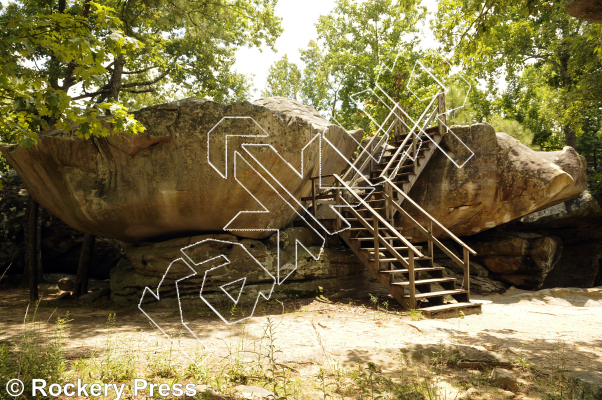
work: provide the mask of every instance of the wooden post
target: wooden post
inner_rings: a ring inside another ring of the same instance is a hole
[[[408,267],[409,275],[409,280],[410,302],[410,309],[416,309],[415,288],[415,284],[414,261],[414,253],[410,248],[409,251]]]
[[[470,301],[470,277],[469,272],[470,274],[469,265],[469,259],[470,253],[466,247],[463,248],[464,268],[464,285],[463,283],[464,288],[467,292],[467,300]]]
[[[336,196],[336,206],[340,206],[341,203],[339,186],[337,181],[335,190]],[[342,224],[341,218],[339,214],[337,214],[337,230],[341,230]],[[339,207],[336,208],[337,212],[340,213],[342,212],[342,209]]]
[[[43,276],[42,253],[42,231],[45,220],[46,214],[44,207],[38,206],[38,211],[36,227],[36,267],[38,283],[43,282]]]
[[[30,297],[30,301],[34,302],[39,299],[38,288],[38,278],[37,263],[38,259],[37,246],[37,232],[38,210],[38,204],[30,194],[29,201],[28,220],[27,233],[28,233],[26,250],[27,260],[27,270],[29,281]]]
[[[82,245],[75,284],[75,288],[73,294],[77,298],[88,293],[88,283],[89,271],[92,263],[94,247],[96,236],[91,234],[85,234]]]
[[[430,236],[428,240],[428,254],[430,258],[430,263],[431,267],[434,267],[434,248],[432,239],[433,235],[433,222],[429,221],[428,227],[427,229]]]
[[[440,136],[442,136],[446,133],[444,124],[447,125],[445,110],[446,110],[445,103],[445,93],[443,89],[442,88],[438,96],[438,118],[439,132]]]
[[[317,218],[317,209],[316,198],[315,183],[315,179],[313,179],[311,180],[312,184],[312,205],[313,215],[316,220]]]
[[[380,271],[380,262],[379,260],[380,254],[379,232],[378,218],[374,217],[374,221],[373,225],[374,231],[374,258],[375,266],[377,271]]]

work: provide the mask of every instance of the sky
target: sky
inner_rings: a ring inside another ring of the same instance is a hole
[[[335,7],[335,0],[304,0],[300,2],[296,0],[279,0],[275,10],[276,15],[282,18],[283,33],[276,42],[277,54],[265,45],[261,51],[256,48],[242,48],[237,51],[235,67],[237,71],[246,75],[255,75],[253,82],[255,91],[252,98],[259,98],[262,90],[264,90],[269,68],[273,63],[280,59],[286,54],[289,60],[302,67],[303,65],[300,60],[299,48],[305,48],[310,40],[318,38],[314,24],[317,23],[320,15],[328,14]],[[434,47],[434,37],[427,31],[423,31],[423,45],[427,47]],[[432,13],[436,12],[437,0],[423,0],[422,4]],[[424,24],[427,28],[431,23]]]

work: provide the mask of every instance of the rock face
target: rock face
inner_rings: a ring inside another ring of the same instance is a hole
[[[490,231],[467,239],[467,244],[475,250],[478,254],[473,258],[490,271],[494,278],[523,289],[539,289],[560,258],[562,251],[562,242],[558,237],[550,236],[544,236],[532,233],[510,232]]]
[[[254,222],[253,228],[279,229],[291,223],[296,212],[271,189],[253,191],[261,182],[257,171],[263,174],[262,166],[287,188],[296,199],[308,195],[311,187],[309,177],[318,175],[320,171],[318,140],[314,140],[301,158],[301,150],[320,133],[348,159],[354,151],[363,132],[355,131],[355,140],[340,127],[331,125],[314,110],[294,100],[283,98],[261,99],[254,104],[243,102],[227,105],[190,97],[177,102],[153,106],[139,111],[134,115],[147,129],[137,136],[113,135],[109,137],[83,140],[61,131],[49,131],[40,135],[38,146],[30,149],[13,146],[2,147],[2,153],[23,179],[32,196],[44,207],[68,225],[80,231],[134,243],[149,239],[188,236],[200,232],[219,231],[241,211],[263,209],[238,181],[243,182],[260,202],[271,211],[269,217]],[[323,141],[321,174],[339,173],[347,164],[344,159]],[[257,160],[253,161],[241,145],[247,143],[270,144],[284,159],[280,159],[270,148],[253,146],[248,150]],[[260,231],[237,231],[237,235],[253,238],[264,238],[272,234]],[[304,165],[301,179],[292,167],[299,169]],[[241,160],[235,151],[243,154],[248,163]],[[236,178],[233,173],[235,160],[237,164]],[[242,116],[251,118],[223,118]]]
[[[586,161],[569,146],[558,152],[536,152],[505,133],[496,133],[489,124],[478,124],[470,126],[452,127],[454,133],[476,153],[460,170],[441,152],[435,153],[409,194],[416,202],[457,236],[469,236],[578,196],[586,187]],[[453,153],[461,153],[458,143],[448,134],[441,145]],[[406,221],[400,220],[400,224],[410,236],[420,237]],[[427,222],[419,218],[419,222]]]
[[[277,266],[276,235],[262,241],[242,238],[229,234],[214,234],[175,239],[154,243],[144,243],[126,248],[126,255],[111,272],[111,293],[113,301],[120,303],[138,303],[145,287],[156,289],[164,276],[166,277],[161,284],[161,304],[172,307],[177,297],[175,281],[190,273],[189,269],[177,265],[169,266],[175,259],[182,257],[181,248],[207,239],[239,243],[275,277]],[[299,260],[297,270],[281,285],[275,287],[272,297],[278,299],[313,296],[323,291],[330,294],[345,289],[350,289],[362,284],[366,279],[364,266],[350,250],[343,247],[326,247],[318,262],[306,253]],[[290,228],[281,232],[280,245],[280,264],[291,270],[295,263],[295,240],[299,239],[309,246],[310,251],[314,252],[321,243],[317,238],[312,242],[312,232],[306,228]],[[226,243],[213,242],[196,248],[196,256],[204,260],[223,255],[227,257],[233,267],[233,271],[248,270],[252,260],[241,249]],[[197,299],[203,281],[202,264],[196,267],[198,275],[180,282],[178,288],[180,299]],[[245,273],[246,280],[245,286],[251,290],[243,292],[240,300],[244,305],[254,302],[253,288],[261,288],[266,285],[266,276],[255,269]],[[232,275],[217,276],[212,282],[211,287],[204,287],[203,295],[209,297],[220,294],[220,286],[233,281]],[[153,301],[153,297],[145,296],[145,301]]]
[[[564,248],[562,255],[554,268],[548,275],[544,282],[543,287],[547,288],[556,287],[591,287],[599,284],[600,263],[602,256],[602,208],[599,203],[589,192],[585,191],[579,196],[563,203],[528,215],[507,225],[504,230],[516,230],[534,232],[544,235],[553,235],[562,239]]]
[[[602,23],[602,0],[568,0],[565,5],[566,12],[571,15],[576,17],[585,19],[591,22],[598,23]]]
[[[24,228],[27,224],[28,220],[26,213],[28,198],[28,193],[18,175],[12,173],[10,182],[6,184],[0,192],[0,269],[3,273],[6,269],[8,275],[23,273],[25,262],[25,235]],[[41,249],[43,273],[54,273],[58,272],[75,274],[77,271],[83,234],[68,226],[48,212],[41,212],[40,226],[41,232]],[[97,238],[95,245],[90,274],[91,278],[108,279],[110,269],[115,266],[124,253],[122,247],[111,239]]]
[[[593,400],[602,399],[602,373],[597,371],[573,371],[570,378],[572,392],[574,399],[581,400]]]
[[[485,294],[502,293],[506,291],[509,285],[494,279],[492,273],[479,263],[471,259],[470,264],[470,287],[471,293]],[[462,282],[464,270],[460,266],[448,258],[435,259],[437,265],[445,267],[447,275],[458,279],[458,282]]]

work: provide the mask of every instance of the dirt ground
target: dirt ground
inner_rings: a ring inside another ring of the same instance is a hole
[[[249,354],[256,354],[256,348],[266,337],[266,327],[273,326],[273,343],[278,362],[302,375],[315,375],[317,368],[327,362],[341,365],[352,369],[358,363],[373,362],[381,371],[393,373],[400,368],[401,350],[417,344],[434,345],[441,344],[483,346],[505,356],[514,366],[513,371],[521,388],[513,394],[498,388],[480,385],[474,377],[485,372],[460,369],[447,365],[439,371],[445,398],[497,398],[540,399],[546,391],[546,378],[556,371],[590,370],[602,372],[602,288],[588,289],[553,289],[531,292],[512,289],[505,294],[485,297],[473,296],[473,300],[482,303],[482,314],[441,320],[415,319],[394,306],[394,300],[381,296],[377,303],[364,296],[341,299],[318,298],[283,302],[270,302],[257,310],[256,315],[242,323],[228,325],[217,318],[205,307],[192,307],[184,311],[184,327],[177,309],[156,308],[146,311],[163,331],[175,338],[172,343],[182,349],[178,356],[183,364],[189,358],[208,362],[232,355],[233,349],[245,348]],[[69,312],[67,358],[74,361],[102,351],[108,336],[107,318],[109,314],[117,314],[114,331],[142,357],[156,351],[158,344],[169,341],[135,305],[117,308],[110,303],[79,304],[67,301],[55,301],[57,293],[46,294],[34,317],[43,324]],[[5,288],[0,290],[0,343],[17,344],[28,305],[28,290],[23,288]],[[33,311],[31,305],[27,311],[30,316]]]

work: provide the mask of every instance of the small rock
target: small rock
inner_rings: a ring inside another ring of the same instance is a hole
[[[109,288],[104,288],[89,293],[81,296],[80,295],[79,300],[80,302],[89,303],[99,300],[99,299],[108,294],[109,294],[110,290]]]
[[[198,384],[197,383],[196,388],[197,393],[213,393],[214,391],[212,387],[208,385],[204,385]]]
[[[513,392],[518,392],[518,381],[510,371],[499,368],[495,368],[492,373],[492,378],[495,383],[499,386],[510,390]]]
[[[75,286],[75,282],[72,278],[68,277],[63,277],[65,278],[61,278],[58,282],[58,287],[61,291],[70,292],[74,290]]]
[[[72,297],[70,292],[65,291],[65,292],[62,293],[55,298],[54,301],[58,301],[71,300]]]
[[[602,373],[593,371],[576,371],[571,374],[571,382],[574,398],[578,400],[588,400],[590,399],[595,400],[602,399]]]
[[[425,396],[419,392],[417,391],[413,391],[411,392],[405,393],[404,398],[404,399],[413,400],[425,400]]]
[[[254,386],[239,385],[233,389],[240,394],[243,398],[248,399],[261,399],[274,398],[274,394],[265,388]]]
[[[505,399],[511,399],[515,397],[516,396],[513,392],[505,390],[501,390],[500,393],[501,397]]]
[[[498,346],[497,344],[485,344],[484,347],[489,351],[493,351],[497,350]]]

